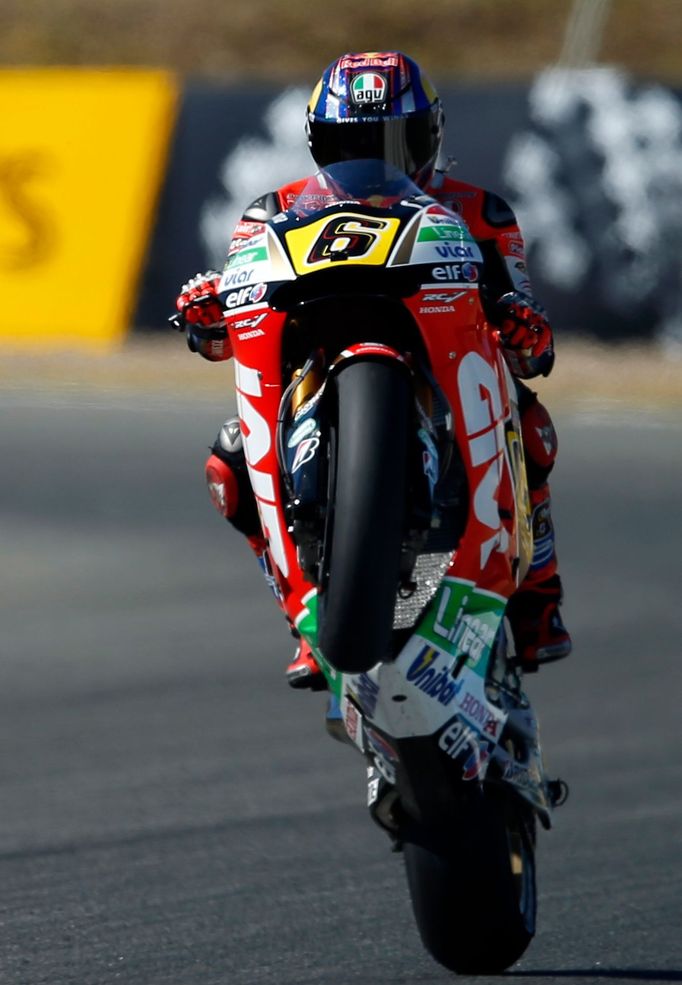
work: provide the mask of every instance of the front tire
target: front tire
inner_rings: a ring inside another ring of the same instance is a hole
[[[383,361],[351,361],[332,378],[337,395],[337,424],[331,445],[333,488],[330,497],[327,540],[323,567],[325,584],[320,601],[320,646],[325,657],[337,670],[351,674],[363,673],[389,654],[394,610],[398,586],[406,504],[407,474],[407,450],[413,393],[407,369],[401,364]]]
[[[489,790],[463,803],[456,825],[447,832],[415,828],[407,831],[404,844],[405,864],[415,918],[424,946],[439,963],[460,974],[498,974],[510,967],[522,956],[534,935],[536,910],[535,861],[535,828],[533,816],[529,809],[506,794]]]

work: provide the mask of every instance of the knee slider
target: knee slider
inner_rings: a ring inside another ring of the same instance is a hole
[[[229,465],[215,454],[211,454],[205,464],[205,475],[210,497],[216,509],[224,518],[231,520],[238,510],[239,500],[239,488],[236,475]]]
[[[212,500],[219,513],[223,516],[240,532],[249,537],[260,535],[261,530],[257,507],[249,479],[240,427],[238,418],[231,418],[223,424],[213,445],[205,467],[206,479]]]
[[[539,577],[543,580],[556,573],[557,566],[554,529],[551,512],[551,503],[548,485],[530,491],[532,513],[533,551],[528,577],[531,583]]]
[[[552,421],[545,407],[538,400],[535,394],[531,394],[533,399],[524,401],[525,405],[521,407],[521,429],[529,484],[532,489],[544,485],[555,463],[558,447],[557,435]]]

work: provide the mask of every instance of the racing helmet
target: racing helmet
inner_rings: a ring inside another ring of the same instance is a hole
[[[349,160],[378,159],[393,165],[422,187],[427,185],[436,163],[442,141],[444,118],[441,102],[434,87],[413,60],[398,52],[367,52],[344,55],[328,66],[313,91],[307,108],[306,129],[311,154],[319,168]]]

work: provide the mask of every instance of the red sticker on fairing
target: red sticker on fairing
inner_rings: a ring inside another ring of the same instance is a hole
[[[266,227],[263,223],[250,221],[246,220],[242,220],[237,224],[234,235],[243,238],[249,238],[257,234],[265,232]]]

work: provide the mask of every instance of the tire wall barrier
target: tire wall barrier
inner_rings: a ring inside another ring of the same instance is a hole
[[[15,344],[109,346],[130,331],[164,331],[180,285],[196,272],[222,266],[233,227],[246,204],[265,192],[314,170],[302,127],[308,88],[226,87],[188,82],[180,89],[173,77],[161,72],[133,70],[1,70],[0,99],[4,125],[0,134],[0,284],[4,300],[0,339]],[[545,72],[530,85],[440,86],[447,119],[444,151],[457,158],[450,174],[500,193],[515,208],[525,236],[534,291],[560,332],[583,332],[610,339],[682,338],[682,92],[632,80],[613,68]]]

